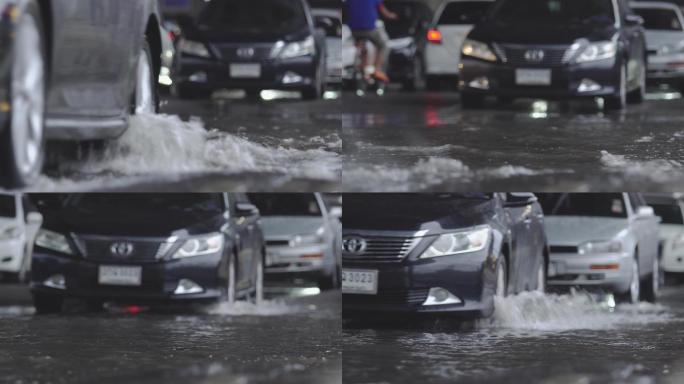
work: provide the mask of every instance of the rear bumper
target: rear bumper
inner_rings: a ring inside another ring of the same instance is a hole
[[[548,286],[565,287],[575,286],[606,289],[618,293],[626,292],[629,288],[632,274],[632,255],[624,251],[624,253],[610,253],[587,256],[576,254],[551,254],[550,259],[548,282]],[[618,266],[614,269],[605,269],[605,266]]]

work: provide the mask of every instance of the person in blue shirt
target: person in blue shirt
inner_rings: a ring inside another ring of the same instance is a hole
[[[376,25],[380,15],[388,19],[397,20],[398,16],[385,7],[382,0],[346,0],[347,23],[357,44],[357,48],[363,52],[363,45],[369,40],[376,48],[377,52],[375,58],[374,66],[375,70],[372,76],[378,80],[384,82],[389,82],[389,78],[383,70],[385,61],[388,54],[388,47],[386,34]],[[367,54],[362,58],[363,68],[367,68],[368,62]]]

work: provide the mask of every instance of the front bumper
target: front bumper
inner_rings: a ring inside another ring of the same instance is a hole
[[[492,63],[467,57],[462,57],[462,67],[460,71],[459,88],[463,92],[486,95],[508,97],[554,99],[576,99],[614,96],[618,95],[618,88],[620,72],[615,60],[611,59],[599,61],[593,63],[575,64],[552,68],[544,68],[532,66],[524,67],[515,67],[500,63]],[[517,85],[516,80],[516,69],[551,69],[551,84],[542,86],[534,85]],[[578,89],[584,80],[588,80],[599,85],[600,89],[582,92]],[[486,78],[489,84],[488,88],[473,87],[475,80]]]
[[[35,292],[61,295],[67,297],[107,301],[130,304],[165,304],[177,302],[213,302],[223,296],[223,285],[218,273],[222,258],[220,254],[215,254],[183,259],[150,263],[92,261],[81,258],[58,256],[38,249],[33,255],[31,291]],[[116,266],[140,266],[142,270],[142,285],[133,287],[98,284],[99,265]],[[200,293],[180,295],[173,294],[181,279],[189,279],[200,285],[204,290]],[[59,289],[44,285],[47,278],[60,273],[65,279],[65,289]]]
[[[676,54],[674,55],[650,55],[648,61],[648,65],[647,78],[650,80],[662,81],[673,80],[679,80],[684,81],[684,54]]]
[[[240,78],[232,77],[230,67],[231,63],[224,62],[214,59],[205,59],[186,56],[179,57],[179,64],[176,68],[173,79],[177,86],[196,90],[211,91],[225,89],[263,90],[267,89],[280,90],[300,90],[315,85],[317,69],[317,58],[310,56],[283,60],[275,59],[256,62],[234,63],[235,64],[259,64],[261,68],[261,75],[257,78]]]
[[[597,288],[606,289],[618,293],[626,292],[629,288],[632,274],[632,255],[626,252],[621,253],[611,253],[591,255],[585,255],[562,253],[551,254],[547,284],[556,287],[570,287],[577,286],[585,288]],[[613,266],[610,270],[606,266]]]
[[[267,278],[270,282],[294,282],[298,280],[315,281],[323,277],[333,273],[335,260],[332,247],[321,244],[302,246],[293,247],[285,246],[267,247],[266,267],[265,271]]]
[[[425,259],[407,259],[401,262],[391,263],[349,262],[343,260],[343,270],[378,270],[378,294],[371,295],[343,293],[343,316],[348,317],[362,317],[391,316],[391,314],[400,314],[404,316],[452,316],[462,318],[477,318],[490,316],[494,308],[493,297],[495,289],[495,278],[496,260],[487,249],[476,253]],[[436,287],[443,288],[461,300],[460,304],[427,306],[423,304],[428,296],[429,290]]]
[[[21,238],[5,240],[0,241],[0,272],[18,273],[20,271],[24,255],[23,242]]]

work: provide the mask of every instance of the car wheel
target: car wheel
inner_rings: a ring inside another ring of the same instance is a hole
[[[646,68],[643,64],[640,71],[639,80],[639,87],[628,95],[628,102],[636,104],[641,103],[645,100],[646,96]]]
[[[414,60],[412,67],[413,71],[411,78],[404,81],[402,88],[405,91],[410,92],[423,91],[426,87],[426,83],[422,60],[418,56]]]
[[[236,268],[237,260],[235,255],[232,255],[229,262],[228,271],[227,285],[226,294],[226,301],[230,304],[234,304],[236,300]]]
[[[33,293],[33,303],[37,314],[49,314],[60,313],[62,310],[63,301],[63,297],[58,295],[54,295],[41,293]]]
[[[255,290],[254,303],[258,305],[263,301],[264,293],[263,294],[264,288],[264,265],[265,251],[262,251],[257,260],[256,273],[256,280],[255,284],[256,284]]]
[[[467,109],[478,109],[483,107],[485,99],[484,96],[476,94],[465,92],[461,92],[461,102],[462,108]]]
[[[546,287],[547,273],[546,264],[544,260],[542,258],[542,261],[539,266],[536,275],[536,284],[535,291],[543,293],[547,292],[546,291]]]
[[[311,86],[302,90],[302,98],[305,100],[316,100],[322,97],[324,90],[324,73],[325,67],[323,64],[319,64],[316,70],[316,77],[314,81],[314,85]]]
[[[425,77],[426,89],[429,91],[440,91],[442,87],[442,83],[439,77],[435,76],[427,76]]]
[[[179,98],[185,100],[208,99],[211,95],[210,91],[201,90],[191,86],[180,84],[172,88],[172,93]]]
[[[495,297],[503,298],[507,296],[508,280],[507,266],[506,259],[501,255],[497,264],[496,273],[496,284]]]
[[[625,65],[623,65],[620,70],[620,77],[618,87],[618,94],[613,96],[607,97],[604,100],[604,108],[608,110],[622,110],[626,107],[627,101],[627,70]]]
[[[154,76],[155,71],[150,47],[146,39],[143,43],[136,68],[136,82],[135,93],[133,97],[133,113],[137,115],[144,114],[154,114],[158,112],[159,107],[158,83]]]
[[[339,285],[339,278],[340,274],[339,267],[336,265],[333,271],[329,274],[322,277],[319,281],[319,288],[324,291],[336,289]]]
[[[0,138],[0,184],[8,188],[24,187],[33,183],[41,173],[44,161],[45,141],[44,133],[46,88],[46,60],[45,35],[40,11],[36,1],[30,1],[27,6],[25,12],[20,15],[14,30],[14,51],[7,76],[9,80],[8,89],[9,103],[1,106],[7,115],[7,121]]]
[[[30,278],[30,259],[31,255],[29,255],[28,249],[24,249],[24,254],[22,259],[22,263],[17,278],[18,282],[22,284],[29,282]]]
[[[640,278],[638,262],[635,257],[632,262],[632,274],[629,289],[625,292],[617,295],[618,302],[623,303],[635,304],[639,302],[640,294]]]
[[[651,275],[643,283],[643,288],[641,291],[642,299],[648,302],[653,303],[657,302],[658,295],[660,288],[661,283],[660,274],[660,265],[658,257],[656,256],[653,263],[653,271]]]

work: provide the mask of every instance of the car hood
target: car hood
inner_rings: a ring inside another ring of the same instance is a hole
[[[241,43],[275,43],[279,41],[289,42],[300,41],[311,35],[311,31],[307,26],[288,34],[280,34],[275,31],[264,30],[257,33],[233,33],[225,30],[200,25],[184,29],[184,37],[190,40],[196,41],[200,41],[208,43],[228,44]]]
[[[648,49],[655,50],[667,45],[676,45],[681,44],[684,40],[684,32],[657,31],[646,31],[646,38]]]
[[[317,230],[324,226],[324,220],[320,217],[277,216],[266,216],[261,218],[261,224],[266,238],[279,238],[297,235],[315,234]]]
[[[545,216],[545,227],[548,240],[550,245],[579,245],[588,241],[596,241],[609,240],[615,238],[628,228],[628,219],[593,217],[559,216]]]
[[[586,39],[590,41],[610,40],[616,32],[614,25],[605,25],[601,26],[578,24],[562,25],[541,24],[527,25],[500,23],[490,23],[484,23],[477,25],[470,33],[469,38],[489,42],[493,42],[505,44],[556,45],[570,45],[580,39]]]

